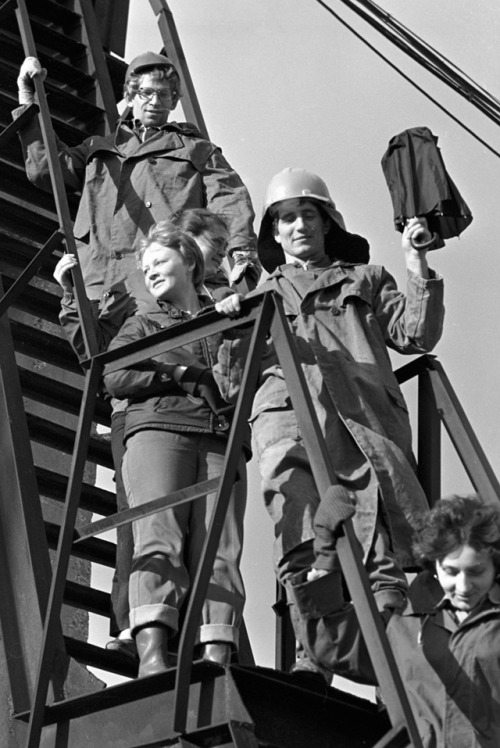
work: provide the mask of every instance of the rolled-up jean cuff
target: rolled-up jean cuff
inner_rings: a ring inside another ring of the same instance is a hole
[[[392,610],[404,610],[406,606],[407,600],[406,596],[401,591],[394,589],[382,589],[374,593],[374,595],[378,611],[382,613],[385,610],[391,609]]]
[[[153,604],[151,605],[144,605],[130,610],[130,625],[133,634],[138,629],[149,625],[159,623],[169,628],[174,634],[178,629],[178,610],[168,605],[160,604]]]
[[[239,640],[239,630],[237,627],[227,624],[212,624],[203,624],[200,626],[199,637],[200,644],[215,642],[223,642],[233,644],[234,649],[238,650]]]

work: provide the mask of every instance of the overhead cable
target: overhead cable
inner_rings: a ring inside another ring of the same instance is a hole
[[[437,60],[446,61],[443,57],[401,25],[405,35],[411,35],[414,45],[421,48],[422,54],[406,45],[379,22],[371,17],[349,0],[340,0],[391,41],[413,58],[466,98],[498,124],[500,124],[500,102],[478,86],[469,78],[470,83],[465,83],[465,75],[461,74],[463,83],[458,84],[456,74],[451,75],[452,64],[447,61],[448,71],[443,70],[445,66],[437,64]],[[320,5],[410,84],[492,153],[500,158],[500,153],[496,150],[454,115],[445,107],[402,71],[322,0],[315,0]],[[389,17],[392,23],[399,23],[369,0],[358,0],[366,5],[374,6],[381,14]],[[433,52],[434,61],[430,63],[423,53],[424,48]]]
[[[357,4],[365,7],[383,23],[380,23],[360,9],[353,0],[340,0],[346,5],[353,10],[389,40],[456,91],[498,124],[500,124],[500,101],[489,93],[440,53],[371,0],[356,0]]]

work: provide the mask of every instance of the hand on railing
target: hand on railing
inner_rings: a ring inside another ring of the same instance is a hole
[[[20,105],[30,105],[34,102],[35,88],[33,80],[34,76],[39,75],[43,82],[47,75],[47,70],[41,66],[39,60],[35,57],[27,57],[22,64],[19,73],[17,80],[18,90],[18,100]]]
[[[235,293],[223,299],[215,304],[215,310],[220,314],[231,317],[238,317],[241,312],[241,302],[245,296],[239,293]]]
[[[73,283],[71,273],[71,271],[78,263],[76,256],[72,254],[66,253],[61,258],[56,265],[53,276],[57,282],[66,293],[73,293]]]

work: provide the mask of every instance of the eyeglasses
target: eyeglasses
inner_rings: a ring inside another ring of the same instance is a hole
[[[172,96],[171,92],[169,88],[140,88],[136,91],[139,98],[145,101],[151,101],[155,95],[157,96],[162,103],[167,103],[172,101]]]

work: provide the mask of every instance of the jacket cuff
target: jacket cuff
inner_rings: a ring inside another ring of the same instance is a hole
[[[189,394],[194,395],[197,389],[198,382],[203,374],[208,369],[205,367],[200,367],[191,365],[186,368],[178,383],[181,388]]]
[[[340,570],[336,570],[308,582],[307,577],[307,572],[300,572],[291,578],[286,585],[288,600],[296,605],[302,617],[306,619],[319,619],[340,611],[345,605],[342,586],[342,578]]]

